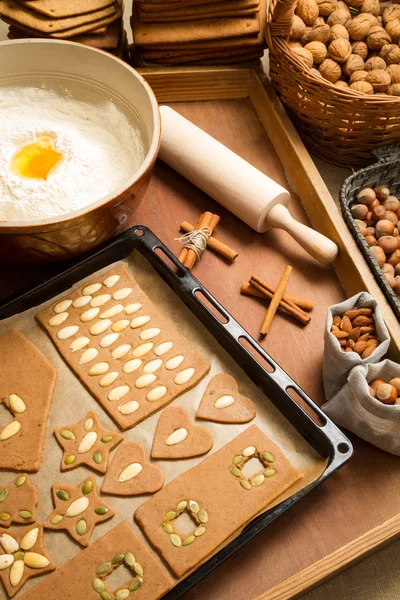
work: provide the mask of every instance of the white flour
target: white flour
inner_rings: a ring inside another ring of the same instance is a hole
[[[144,154],[139,132],[116,107],[111,101],[100,107],[93,107],[77,101],[51,95],[42,90],[31,88],[16,89],[4,88],[0,90],[0,219],[15,220],[30,220],[58,216],[82,208],[115,190],[130,178],[143,162]],[[54,149],[63,154],[63,159],[49,174],[47,180],[24,178],[11,172],[10,165],[13,156],[22,147],[35,141],[36,136],[51,134],[55,139]]]

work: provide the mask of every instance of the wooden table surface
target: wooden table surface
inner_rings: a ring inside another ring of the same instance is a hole
[[[162,163],[158,162],[148,192],[130,224],[146,224],[174,251],[179,252],[179,244],[174,240],[179,234],[179,224],[183,219],[195,223],[199,214],[207,209],[222,215],[215,235],[240,252],[235,264],[228,264],[209,250],[195,269],[194,274],[243,326],[257,339],[265,308],[260,301],[240,295],[240,285],[254,272],[275,286],[285,265],[291,264],[294,272],[287,291],[316,300],[311,323],[303,328],[285,316],[277,315],[263,346],[271,355],[306,391],[319,405],[324,401],[322,382],[323,334],[327,307],[344,299],[345,295],[332,268],[320,265],[284,232],[275,230],[262,235],[254,232]],[[285,515],[261,533],[185,596],[186,600],[202,599],[207,600],[249,600],[268,590],[400,512],[399,460],[356,439],[356,455],[349,464]],[[282,167],[248,100],[203,103],[175,104],[176,109],[284,186],[288,187]],[[2,266],[0,273],[0,296],[5,296],[36,280],[62,268],[62,264],[45,267]],[[300,221],[307,223],[307,218],[297,198],[292,195],[291,212]],[[370,505],[373,484],[373,511]]]

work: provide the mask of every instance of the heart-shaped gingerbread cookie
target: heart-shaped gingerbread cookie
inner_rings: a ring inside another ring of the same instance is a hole
[[[225,374],[218,374],[211,379],[201,401],[196,414],[196,418],[216,422],[236,424],[246,423],[252,420],[256,415],[256,409],[253,401],[239,393],[237,381],[231,375]]]
[[[189,413],[184,409],[178,406],[171,406],[164,410],[159,419],[154,437],[152,450],[151,454],[152,458],[165,459],[176,459],[187,458],[202,455],[210,451],[213,445],[213,438],[210,432],[202,427],[196,426],[192,423]]]
[[[125,442],[118,449],[106,473],[101,489],[102,493],[125,496],[131,496],[150,493],[154,493],[163,487],[164,481],[164,475],[160,468],[147,462],[144,449],[138,442]]]

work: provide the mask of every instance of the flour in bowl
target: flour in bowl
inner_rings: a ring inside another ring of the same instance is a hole
[[[32,220],[59,216],[87,206],[119,188],[129,180],[142,164],[144,157],[144,151],[139,131],[111,101],[102,106],[96,107],[35,88],[2,88],[0,95],[0,220]]]

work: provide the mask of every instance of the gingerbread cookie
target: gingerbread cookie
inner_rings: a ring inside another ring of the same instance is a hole
[[[231,538],[256,516],[266,509],[277,498],[302,477],[301,473],[295,468],[279,449],[257,426],[253,425],[219,450],[191,469],[181,474],[136,510],[134,517],[141,529],[178,578],[182,577],[200,564]],[[183,511],[188,512],[193,521],[193,530],[185,535],[180,531],[176,519]],[[249,478],[244,476],[242,469],[245,461],[260,456],[259,469]]]
[[[53,574],[45,579],[24,595],[24,600],[47,600],[55,597],[55,590],[63,590],[59,600],[87,600],[159,600],[175,583],[157,558],[135,534],[130,526],[124,521],[117,526],[82,552],[61,567]],[[106,580],[112,572],[124,565],[131,573],[127,576],[128,581],[113,591]]]
[[[42,353],[16,329],[12,329],[0,337],[0,400],[10,412],[10,422],[0,432],[0,469],[10,469],[20,471],[37,472],[40,466],[44,445],[46,429],[52,396],[56,380],[56,371]]]
[[[32,526],[9,530],[0,529],[0,578],[9,597],[12,598],[23,586],[29,578],[45,574],[55,570],[56,566],[47,554],[43,545],[43,525],[35,524]]]
[[[94,476],[91,476],[76,486],[68,486],[64,484],[53,484],[52,489],[53,501],[55,508],[44,524],[44,528],[56,530],[66,530],[77,542],[83,546],[87,546],[93,531],[96,525],[109,519],[115,515],[115,510],[101,499],[98,495],[96,484]]]
[[[256,409],[253,401],[239,394],[238,386],[236,381],[231,375],[225,374],[218,374],[211,379],[201,401],[196,414],[196,418],[200,419],[224,423],[246,423],[252,420],[256,415]]]
[[[101,489],[103,493],[125,496],[131,496],[156,492],[161,489],[164,483],[164,475],[160,468],[147,462],[144,449],[138,442],[125,442],[117,451],[105,476]]]
[[[161,459],[177,459],[193,457],[205,454],[210,451],[213,445],[213,438],[211,434],[207,429],[194,425],[191,421],[189,413],[184,409],[178,406],[171,406],[164,410],[159,419],[154,437],[151,454],[152,458]]]
[[[0,487],[0,527],[8,527],[13,523],[33,523],[36,519],[36,507],[38,503],[37,490],[30,482],[27,473],[19,476],[4,487]]]
[[[197,384],[209,370],[210,366],[173,327],[151,302],[122,264],[75,290],[37,315],[38,320],[45,329],[65,359],[89,390],[120,428],[124,430],[131,428]]]
[[[64,452],[61,464],[61,471],[65,471],[73,469],[83,464],[88,466],[101,473],[105,473],[108,466],[109,454],[125,437],[119,433],[103,428],[95,412],[91,410],[85,418],[75,424],[56,428],[54,433]]]

